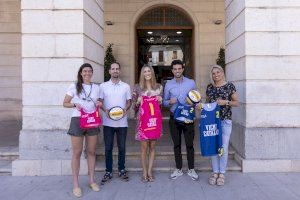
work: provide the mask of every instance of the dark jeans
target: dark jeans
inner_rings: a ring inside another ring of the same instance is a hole
[[[127,127],[114,127],[104,126],[103,129],[104,134],[105,150],[106,172],[112,172],[113,166],[113,159],[112,155],[114,143],[114,138],[115,132],[117,137],[118,153],[118,170],[120,171],[124,169],[125,169],[125,156],[126,150],[125,148],[127,131]]]
[[[173,141],[176,166],[177,169],[182,169],[182,163],[181,142],[181,135],[183,132],[185,141],[187,154],[188,168],[190,169],[194,169],[194,149],[193,142],[195,133],[194,130],[194,124],[187,124],[176,122],[173,118],[173,116],[170,116],[169,124],[171,136]]]

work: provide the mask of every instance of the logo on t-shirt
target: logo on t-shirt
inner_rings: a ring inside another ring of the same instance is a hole
[[[203,131],[203,133],[204,137],[213,136],[219,135],[219,131],[217,127],[217,124],[212,124],[208,125],[205,125],[205,129],[207,130]]]
[[[88,117],[87,122],[87,123],[91,123],[95,122],[95,118],[93,117]]]
[[[208,116],[205,114],[200,116],[202,117],[200,118],[204,119]]]
[[[148,128],[152,127],[156,127],[157,125],[156,120],[157,122],[157,118],[150,118],[148,124],[147,122],[147,126]]]

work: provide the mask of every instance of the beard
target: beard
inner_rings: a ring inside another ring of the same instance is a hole
[[[112,74],[112,77],[115,78],[119,78],[119,74]]]

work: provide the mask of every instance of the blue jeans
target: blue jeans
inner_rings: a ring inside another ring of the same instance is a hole
[[[105,151],[106,171],[108,172],[112,172],[113,168],[113,159],[112,155],[114,143],[114,138],[115,132],[117,137],[118,153],[118,170],[120,171],[125,169],[125,157],[126,151],[125,147],[126,141],[127,131],[127,127],[114,127],[104,126],[103,129],[104,135]]]
[[[213,171],[215,173],[225,173],[226,171],[227,164],[228,158],[228,149],[230,137],[232,129],[232,121],[230,120],[223,120],[222,122],[221,120],[222,134],[222,141],[224,150],[224,154],[220,157],[218,155],[214,156],[211,156],[211,159]]]

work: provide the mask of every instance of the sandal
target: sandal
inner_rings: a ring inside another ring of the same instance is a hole
[[[208,181],[210,185],[216,185],[217,180],[218,176],[218,173],[212,173],[211,176]]]
[[[148,176],[148,181],[150,182],[154,182],[155,180],[154,176]]]
[[[100,191],[100,188],[98,184],[94,183],[90,184],[89,186],[93,191],[98,192]]]
[[[143,175],[141,177],[141,181],[144,183],[148,182],[148,177]]]
[[[223,186],[225,183],[225,175],[221,173],[220,173],[218,178],[217,179],[217,185],[219,186]]]
[[[73,191],[73,195],[78,198],[82,197],[82,192],[80,188],[78,187],[79,188],[74,188]]]

